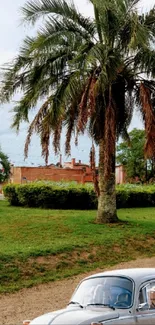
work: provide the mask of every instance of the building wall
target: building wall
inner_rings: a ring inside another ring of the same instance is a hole
[[[85,173],[80,168],[79,170],[75,169],[52,168],[47,167],[13,167],[12,169],[12,173],[11,182],[14,183],[18,184],[30,182],[38,180],[61,181],[63,180],[68,181],[76,181],[79,183],[84,183],[84,179]]]
[[[125,172],[123,166],[124,165],[118,165],[120,166],[116,166],[116,184],[121,184],[125,183]]]
[[[16,184],[20,184],[21,182],[21,167],[11,167],[11,173],[10,182]]]
[[[73,168],[58,168],[51,166],[49,167],[12,167],[11,171],[11,175],[10,182],[13,183],[18,184],[22,184],[39,180],[60,181],[64,180],[65,181],[75,181],[79,183],[93,182],[92,173],[90,167],[81,167],[77,168],[72,167]],[[117,166],[116,169],[116,184],[121,184],[125,182],[125,176],[124,171],[122,166]]]

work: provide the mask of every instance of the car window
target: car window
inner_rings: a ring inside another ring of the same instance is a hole
[[[72,303],[75,301],[84,306],[92,304],[93,305],[108,305],[113,306],[116,308],[128,308],[131,306],[132,302],[133,283],[130,279],[123,277],[118,277],[97,277],[87,279],[82,282],[77,289],[73,295],[71,299]]]
[[[155,282],[151,282],[149,283],[140,289],[139,294],[139,304],[144,304],[149,307],[147,308],[149,309],[155,309]]]

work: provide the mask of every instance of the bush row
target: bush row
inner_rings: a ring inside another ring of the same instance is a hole
[[[155,205],[155,184],[149,185],[143,185],[129,184],[125,184],[123,185],[119,185],[117,188],[117,206],[122,208],[135,207],[154,207]]]
[[[4,187],[4,194],[6,198],[7,198],[11,205],[17,206],[38,207],[56,209],[70,209],[89,210],[97,208],[97,198],[94,192],[93,187],[89,186],[85,186],[73,184],[71,185],[61,184],[47,183],[30,183],[32,184],[16,185],[9,184]],[[150,207],[155,206],[155,186],[154,185],[150,186],[117,186],[117,208],[145,207]]]
[[[4,194],[6,198],[7,198],[11,205],[19,206],[38,207],[54,209],[77,209],[81,210],[92,209],[96,209],[97,205],[97,199],[95,194],[92,188],[81,186],[61,186],[57,185],[30,183],[32,184],[16,185],[8,185],[4,187]]]

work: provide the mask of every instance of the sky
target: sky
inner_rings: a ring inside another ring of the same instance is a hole
[[[8,103],[10,104],[0,106],[0,144],[2,151],[8,155],[10,162],[16,166],[36,166],[45,164],[44,160],[41,156],[41,150],[39,138],[34,134],[29,150],[29,157],[24,161],[24,145],[26,137],[27,124],[22,123],[19,134],[10,128],[14,114],[11,111],[13,107],[13,103]],[[24,0],[0,0],[2,3],[0,13],[0,66],[9,61],[16,55],[24,37],[31,34],[33,30],[28,26],[23,26],[21,23],[20,7],[24,5],[26,1]],[[75,147],[73,139],[72,144],[71,157],[66,157],[63,149],[64,147],[64,142],[62,138],[61,150],[63,162],[70,160],[72,156],[77,160],[81,159],[85,163],[89,163],[89,153],[91,145],[90,139],[85,135],[79,139],[79,143],[78,147]],[[88,16],[92,16],[93,10],[87,0],[73,0],[82,13]],[[152,7],[155,2],[154,0],[142,0],[139,5],[139,10],[144,11]],[[142,128],[142,123],[139,115],[137,113],[133,119],[130,128],[130,130],[134,128]],[[59,160],[59,156],[55,156],[51,149],[50,152],[49,163],[55,163]]]

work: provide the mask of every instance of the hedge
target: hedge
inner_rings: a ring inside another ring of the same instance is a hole
[[[73,184],[62,184],[52,183],[32,183],[28,184],[18,185],[9,184],[4,187],[4,194],[6,198],[7,198],[11,205],[18,206],[37,207],[55,209],[70,209],[89,210],[97,208],[97,198],[95,194],[92,186],[85,186]],[[155,185],[145,186],[141,186],[133,185],[117,186],[117,208],[145,207],[151,207],[155,206]]]
[[[145,207],[154,207],[155,205],[155,185],[139,185],[131,184],[127,184],[125,185],[121,185],[117,186],[117,208],[124,208]]]
[[[62,186],[52,184],[48,184],[30,183],[32,184],[15,185],[11,184],[5,186],[3,190],[6,198],[7,198],[11,205],[17,206],[38,207],[54,209],[76,209],[87,210],[96,209],[97,205],[97,199],[93,189],[94,188],[88,187],[72,185],[74,186],[67,185]]]

